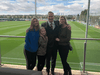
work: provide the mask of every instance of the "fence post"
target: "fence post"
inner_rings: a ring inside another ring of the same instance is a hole
[[[85,73],[85,65],[86,53],[86,46],[87,42],[84,42],[84,54],[83,65],[83,73]]]

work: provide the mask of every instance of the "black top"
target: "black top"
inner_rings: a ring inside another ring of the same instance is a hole
[[[71,38],[71,30],[72,29],[68,28],[68,26],[71,26],[69,25],[66,27],[64,28],[60,27],[62,26],[60,24],[59,29],[58,38],[60,39],[59,43],[58,41],[59,45],[68,45]]]

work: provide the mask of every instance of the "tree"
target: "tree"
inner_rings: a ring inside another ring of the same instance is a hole
[[[77,14],[77,20],[79,20],[79,14]]]
[[[85,10],[81,12],[79,20],[85,21],[86,22],[87,10],[86,8]]]

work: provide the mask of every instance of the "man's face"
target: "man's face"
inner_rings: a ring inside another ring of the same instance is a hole
[[[49,13],[48,16],[48,18],[49,22],[53,22],[54,18],[54,17],[53,13]]]

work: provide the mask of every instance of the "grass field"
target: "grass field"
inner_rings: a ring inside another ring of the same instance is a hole
[[[23,52],[25,40],[25,38],[8,38],[0,37],[0,44],[2,60],[2,63],[19,64],[24,65],[26,64],[25,59]],[[100,71],[100,57],[99,59],[100,55],[100,41],[90,40],[88,40],[87,43],[86,64],[86,70],[93,71]],[[31,22],[29,21],[8,21],[4,22],[0,22],[0,35],[4,35],[19,36],[25,36],[26,29],[30,26]],[[70,51],[68,57],[68,61],[72,69],[75,69],[82,70],[83,64],[83,58],[84,48],[84,44],[85,40],[71,40],[71,43],[73,48],[73,52]],[[85,32],[86,26],[80,23],[71,21],[69,21],[67,22],[71,25],[72,33],[72,38],[85,38]],[[97,28],[91,27],[89,25],[88,34],[88,38],[100,38],[100,29],[95,29]],[[58,52],[57,61],[56,67],[59,68],[63,68],[62,65],[61,60]],[[39,22],[40,24],[44,22],[46,21],[41,21]]]

